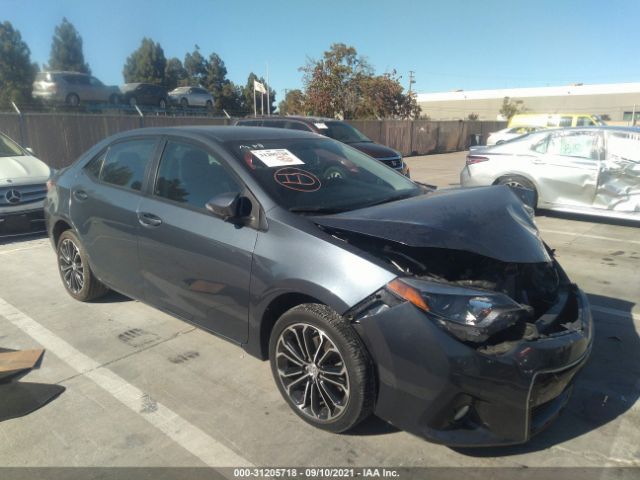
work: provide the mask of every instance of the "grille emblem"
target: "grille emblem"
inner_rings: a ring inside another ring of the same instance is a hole
[[[18,190],[14,189],[10,189],[5,195],[5,197],[8,203],[12,204],[16,204],[20,202],[21,198],[21,194]]]

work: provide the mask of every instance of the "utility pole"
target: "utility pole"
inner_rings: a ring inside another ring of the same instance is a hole
[[[415,71],[409,71],[409,84],[408,93],[410,97],[412,93],[412,85],[417,82],[415,82],[415,76],[414,78]]]

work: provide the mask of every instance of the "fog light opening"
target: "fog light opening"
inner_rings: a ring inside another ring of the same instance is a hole
[[[464,405],[457,410],[453,418],[456,422],[461,420],[462,418],[466,416],[470,409],[470,405]]]

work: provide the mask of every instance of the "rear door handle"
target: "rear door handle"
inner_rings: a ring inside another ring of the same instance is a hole
[[[146,227],[156,227],[162,224],[162,219],[159,217],[150,213],[144,212],[138,212],[138,219],[140,224]]]
[[[73,195],[76,200],[80,201],[84,201],[88,199],[88,195],[85,191],[81,190],[74,190]]]

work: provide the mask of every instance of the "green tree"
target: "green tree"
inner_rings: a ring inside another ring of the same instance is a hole
[[[51,48],[49,62],[46,68],[49,70],[56,70],[80,72],[90,74],[91,70],[89,66],[85,61],[83,51],[83,43],[82,38],[74,26],[65,17],[59,25],[55,27]]]
[[[499,111],[500,114],[508,120],[509,120],[515,115],[524,111],[526,111],[522,100],[513,100],[508,97],[504,97],[502,106]]]
[[[185,81],[187,77],[187,73],[182,63],[178,58],[173,57],[168,59],[166,63],[164,75],[164,85],[170,90],[174,89]]]
[[[269,88],[269,95],[270,105],[267,104],[267,94],[264,95],[264,114],[273,113],[276,109],[276,92],[271,87],[267,85],[263,77],[258,77],[255,73],[251,72],[248,77],[247,82],[243,90],[243,108],[246,114],[254,114],[254,81],[258,81]],[[260,92],[256,92],[255,101],[256,108],[255,111],[260,115],[262,111],[262,101]]]
[[[186,54],[183,64],[187,74],[187,85],[204,85],[207,75],[207,61],[200,52],[200,47],[195,44],[194,52]]]
[[[303,115],[306,113],[304,93],[299,89],[294,89],[286,92],[285,98],[278,104],[278,111],[280,115]]]
[[[0,24],[0,106],[6,107],[10,105],[12,101],[19,105],[23,103],[32,102],[31,91],[38,65],[31,63],[30,51],[26,43],[22,40],[20,32],[14,29],[10,22],[6,21]]]
[[[161,85],[165,83],[166,58],[163,50],[159,43],[154,42],[152,39],[145,37],[142,41],[140,47],[131,54],[127,59],[123,69],[123,74],[125,83],[143,82]]]
[[[355,48],[341,43],[331,44],[329,51],[325,51],[322,58],[318,60],[308,59],[306,65],[301,68],[308,108],[316,114],[331,117],[340,116],[346,119],[353,118],[361,95],[360,87],[362,78],[373,75],[373,69],[365,58],[358,55]]]
[[[377,76],[362,76],[359,80],[359,89],[361,97],[354,112],[357,118],[415,118],[419,117],[421,109],[417,104],[415,96],[410,94],[404,94],[400,80],[395,71]]]
[[[228,112],[239,113],[242,105],[242,94],[239,88],[230,81],[227,77],[227,69],[225,64],[221,57],[215,53],[211,53],[205,64],[206,68],[206,73],[202,85],[210,91],[214,98],[214,106],[216,110],[221,112],[223,109]]]

